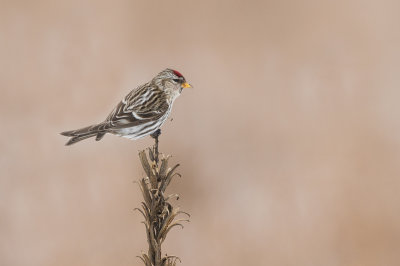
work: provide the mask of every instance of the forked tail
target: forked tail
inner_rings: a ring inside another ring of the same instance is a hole
[[[69,137],[71,137],[67,143],[64,145],[71,145],[82,140],[92,137],[96,136],[96,141],[98,141],[107,133],[104,129],[103,124],[96,124],[98,125],[94,125],[75,130],[63,132],[59,134]]]

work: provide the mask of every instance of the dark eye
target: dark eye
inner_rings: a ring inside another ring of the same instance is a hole
[[[179,83],[180,81],[180,79],[173,79],[174,82]]]

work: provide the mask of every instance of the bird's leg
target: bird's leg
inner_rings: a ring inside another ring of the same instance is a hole
[[[158,129],[150,135],[151,137],[155,139],[154,151],[154,155],[156,157],[154,158],[157,164],[158,164],[158,158],[159,154],[158,149],[158,138],[161,134],[161,129]]]

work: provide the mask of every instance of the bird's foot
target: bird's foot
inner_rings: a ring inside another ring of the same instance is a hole
[[[161,134],[161,129],[158,129],[150,135],[152,138],[157,139]]]

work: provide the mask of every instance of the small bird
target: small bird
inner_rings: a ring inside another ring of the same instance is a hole
[[[155,134],[160,134],[160,128],[169,116],[174,102],[181,93],[183,89],[192,87],[185,79],[181,73],[172,69],[165,69],[157,75],[150,81],[140,86],[133,90],[127,95],[123,99],[112,111],[105,120],[104,122],[75,130],[62,132],[61,135],[71,137],[65,145],[71,145],[82,140],[92,137],[96,137],[96,141],[101,140],[106,133],[109,133],[135,140],[148,135]]]

